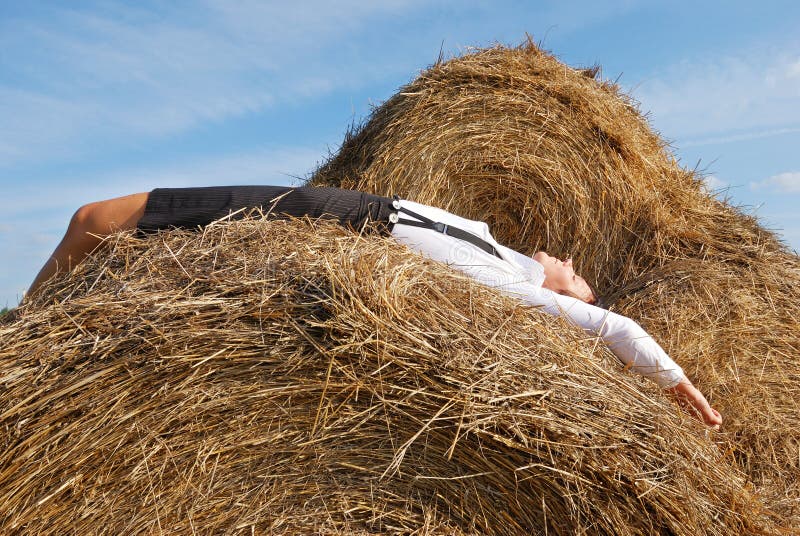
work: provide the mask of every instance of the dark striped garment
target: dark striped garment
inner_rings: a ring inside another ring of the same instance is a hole
[[[217,187],[157,188],[150,192],[143,217],[137,223],[137,230],[143,234],[173,227],[190,229],[204,226],[241,209],[259,208],[277,218],[295,217],[326,218],[338,219],[341,225],[360,231],[368,221],[385,222],[379,229],[387,234],[390,230],[389,215],[392,211],[392,199],[361,192],[328,187],[250,186],[219,186]],[[244,210],[232,217],[237,218],[244,216]]]

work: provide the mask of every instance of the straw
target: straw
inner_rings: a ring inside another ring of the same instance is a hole
[[[529,41],[517,48],[493,47],[436,63],[373,112],[365,123],[352,129],[340,150],[314,174],[312,185],[339,185],[384,195],[395,194],[487,222],[500,242],[529,255],[541,249],[557,256],[571,256],[577,269],[612,305],[612,309],[639,321],[681,365],[724,416],[727,434],[721,448],[744,470],[753,486],[764,494],[796,531],[800,529],[800,344],[800,264],[796,255],[748,214],[709,193],[698,170],[682,167],[665,140],[655,133],[635,102],[613,83],[602,79],[598,68],[576,70]]]
[[[733,457],[715,444],[736,439],[712,434],[649,383],[623,370],[612,355],[581,331],[401,247],[389,237],[355,234],[329,222],[269,221],[257,217],[217,223],[202,232],[168,231],[141,240],[129,232],[113,235],[72,273],[55,278],[19,310],[19,319],[0,328],[0,438],[0,532],[7,534],[172,534],[176,533],[265,534],[777,534],[767,503],[750,490]]]

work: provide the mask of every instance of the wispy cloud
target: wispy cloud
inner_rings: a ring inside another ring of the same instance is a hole
[[[724,188],[728,186],[728,183],[714,175],[708,175],[703,177],[704,186],[707,190],[712,192],[717,191]]]
[[[258,150],[252,152],[202,159],[194,158],[189,162],[151,168],[125,170],[112,174],[109,182],[115,184],[135,185],[141,190],[148,190],[154,187],[173,187],[242,184],[299,184],[316,166],[324,156],[322,148],[300,147],[282,147]]]
[[[767,189],[783,193],[800,193],[800,172],[786,172],[771,176],[764,180],[751,182],[750,186],[752,190]]]
[[[100,143],[129,145],[176,136],[233,119],[256,116],[283,105],[303,103],[343,88],[351,89],[402,76],[404,82],[425,66],[418,58],[434,61],[437,46],[451,32],[432,20],[447,20],[449,25],[473,24],[474,42],[447,42],[447,47],[475,44],[486,37],[477,22],[500,28],[519,7],[515,2],[500,2],[492,5],[471,1],[443,0],[434,4],[419,0],[280,2],[208,0],[162,3],[145,0],[134,3],[98,1],[77,5],[55,3],[38,8],[36,17],[10,15],[0,18],[0,129],[11,134],[0,147],[0,168],[27,163],[44,153],[79,157]],[[563,32],[575,31],[636,7],[636,2],[618,0],[599,7],[589,1],[569,8],[556,4],[538,9],[537,23],[546,20]],[[524,24],[520,23],[515,39],[524,38]],[[386,28],[403,28],[402,36]]]
[[[720,136],[714,136],[691,138],[680,142],[680,147],[692,147],[710,145],[714,145],[773,137],[782,135],[800,133],[800,127],[787,127],[789,128],[765,129],[767,130],[759,129],[748,132],[744,132]]]
[[[184,3],[136,8],[109,3],[89,11],[52,7],[48,17],[40,17],[34,22],[7,17],[0,24],[0,119],[0,129],[11,134],[0,148],[0,165],[8,165],[52,149],[67,153],[104,141],[173,135],[201,125],[261,112],[279,103],[317,97],[339,88],[367,82],[375,68],[364,70],[360,79],[348,75],[356,67],[369,62],[345,46],[347,36],[369,28],[369,21],[383,17],[394,17],[422,6],[421,0],[331,3],[322,1],[298,3],[226,2],[209,0],[203,3]],[[381,76],[398,65],[391,60],[380,63]]]
[[[768,49],[763,48],[738,55],[683,61],[654,74],[652,78],[643,81],[634,94],[642,103],[642,109],[651,111],[654,125],[669,138],[686,138],[687,142],[678,142],[682,146],[721,143],[798,132],[800,123],[800,41]]]
[[[63,235],[72,213],[80,206],[89,202],[149,190],[158,187],[174,187],[240,184],[298,184],[297,177],[303,177],[313,170],[324,154],[322,148],[304,147],[277,147],[258,150],[246,153],[225,155],[175,163],[168,165],[121,169],[96,175],[77,178],[69,177],[55,184],[42,185],[36,184],[22,185],[4,192],[4,208],[0,218],[0,251],[4,257],[6,269],[0,276],[0,308],[6,303],[14,305],[39,268]]]
[[[11,225],[16,219],[43,211],[57,216],[53,223],[58,226],[65,225],[65,217],[84,203],[150,190],[157,187],[179,187],[236,184],[294,184],[312,172],[325,156],[324,148],[302,147],[278,147],[260,149],[245,153],[231,154],[202,158],[194,157],[190,160],[157,166],[135,167],[113,170],[104,170],[101,174],[77,177],[65,177],[60,181],[43,186],[37,183],[23,184],[5,192],[3,213],[0,217],[0,225]]]

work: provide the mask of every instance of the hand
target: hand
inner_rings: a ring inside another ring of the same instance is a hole
[[[712,408],[704,396],[688,379],[684,379],[683,381],[674,387],[666,389],[667,391],[675,395],[681,404],[693,408],[692,414],[711,428],[717,430],[723,422],[722,417],[718,411]]]

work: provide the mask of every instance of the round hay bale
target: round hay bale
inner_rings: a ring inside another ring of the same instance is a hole
[[[51,280],[11,323],[0,326],[0,534],[148,534],[152,533],[393,534],[777,534],[772,516],[729,457],[709,440],[708,431],[641,378],[623,371],[616,359],[584,333],[378,236],[359,236],[328,222],[250,220],[216,223],[201,233],[172,230],[142,240],[124,232],[106,239],[106,248],[65,276]]]
[[[517,48],[494,47],[433,65],[376,110],[365,124],[349,132],[339,152],[314,174],[311,184],[344,186],[383,195],[396,194],[471,218],[486,221],[500,242],[528,254],[543,249],[558,256],[572,256],[577,267],[617,311],[641,322],[682,366],[726,417],[727,445],[757,487],[765,491],[800,531],[800,320],[800,261],[775,236],[736,208],[709,195],[696,171],[682,168],[639,111],[636,103],[611,83],[597,79],[597,70],[572,69],[529,42]]]

